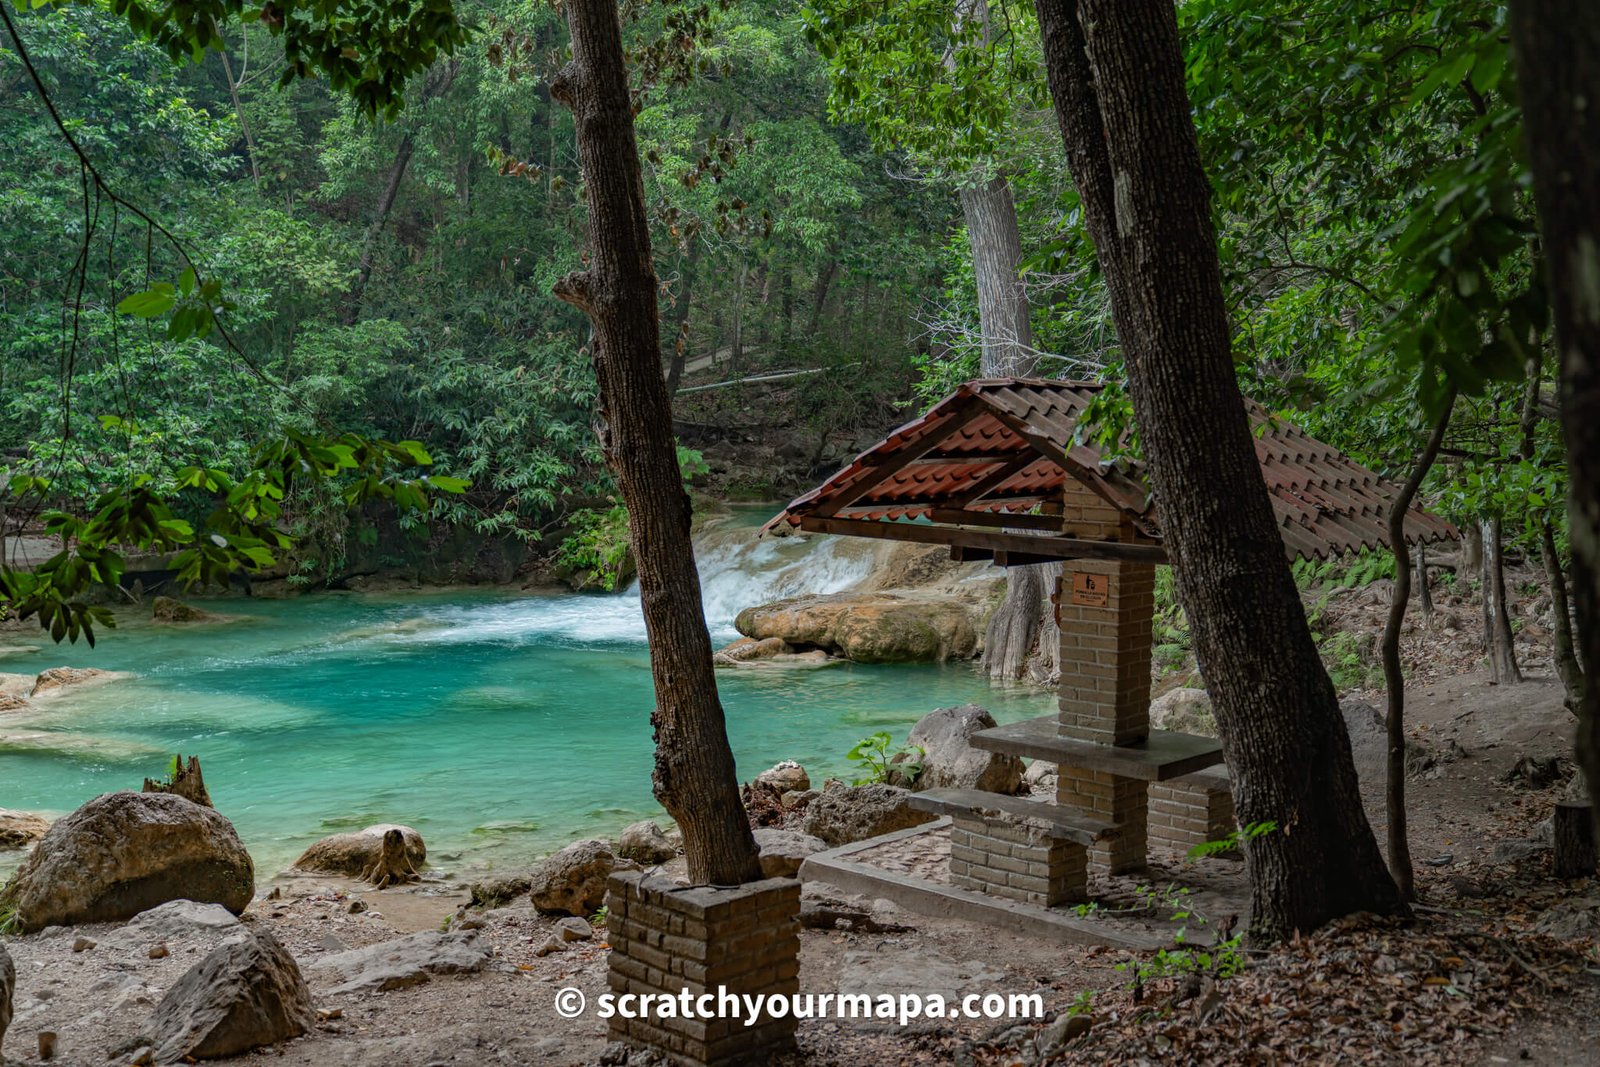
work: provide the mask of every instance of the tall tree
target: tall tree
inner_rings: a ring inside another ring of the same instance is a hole
[[[1066,144],[1068,160],[1111,294],[1114,315],[1127,360],[1129,387],[1179,596],[1191,622],[1196,655],[1212,691],[1241,823],[1276,822],[1281,831],[1253,839],[1245,849],[1252,887],[1252,934],[1263,939],[1283,937],[1353,911],[1402,912],[1405,908],[1363,811],[1349,743],[1336,695],[1311,638],[1262,479],[1234,366],[1209,198],[1189,105],[1174,8],[1169,0],[1037,0],[1049,80]]]
[[[690,880],[699,884],[738,884],[762,877],[753,838],[739,795],[733,758],[715,682],[711,646],[690,539],[691,507],[679,475],[670,404],[660,362],[658,292],[617,6],[613,0],[568,0],[566,7],[573,56],[551,85],[552,96],[573,111],[587,197],[590,268],[567,275],[555,286],[555,294],[587,313],[593,326],[592,355],[599,387],[602,447],[628,509],[657,702],[652,718],[656,731],[655,796],[683,828]]]
[[[1589,0],[1512,0],[1511,25],[1537,201],[1553,299],[1561,384],[1560,403],[1570,471],[1568,514],[1579,656],[1589,680],[1578,706],[1579,722],[1576,751],[1593,798],[1600,798],[1600,686],[1593,682],[1600,664],[1600,10]],[[1592,821],[1600,843],[1600,817]]]

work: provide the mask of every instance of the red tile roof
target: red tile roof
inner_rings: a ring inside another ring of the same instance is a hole
[[[1077,420],[1099,389],[1097,384],[1037,379],[993,379],[968,382],[921,417],[899,428],[813,490],[795,499],[766,528],[785,522],[798,527],[807,516],[876,521],[932,518],[934,510],[1022,514],[1060,499],[1060,489],[1069,474],[1126,515],[1147,537],[1160,538],[1154,503],[1137,469],[1127,472],[1103,462],[1101,452],[1074,439]],[[1387,544],[1386,511],[1398,487],[1299,429],[1251,405],[1257,454],[1289,556],[1317,559]],[[1413,544],[1458,538],[1451,524],[1413,505],[1405,522],[1406,540]],[[932,529],[918,540],[940,541]]]

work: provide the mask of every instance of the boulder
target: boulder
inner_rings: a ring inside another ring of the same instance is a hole
[[[857,593],[801,596],[743,610],[734,623],[739,632],[758,641],[778,638],[795,647],[821,649],[858,662],[936,662],[973,657],[979,650],[980,630],[966,601],[954,596],[934,594]]]
[[[110,681],[122,675],[117,673],[93,668],[58,667],[47,669],[37,675],[29,695],[36,696],[63,688]]]
[[[1211,737],[1219,736],[1210,698],[1204,689],[1182,687],[1169,691],[1150,704],[1150,725],[1154,729]]]
[[[754,836],[759,852],[763,876],[767,878],[791,878],[797,876],[800,866],[808,856],[827,849],[827,843],[816,837],[804,833],[768,827],[755,829]]]
[[[435,975],[475,973],[482,971],[492,955],[491,946],[474,930],[461,932],[425,931],[325,957],[312,964],[309,969],[315,978],[337,983],[325,992],[331,994],[386,991],[421,984]]]
[[[14,964],[3,945],[0,945],[0,1048],[3,1048],[5,1035],[13,1016],[13,1003],[16,976]]]
[[[51,825],[49,821],[42,816],[33,813],[0,808],[0,850],[10,850],[24,848],[43,837]]]
[[[214,622],[227,621],[226,617],[204,610],[170,597],[156,596],[152,603],[152,620],[158,623],[178,624],[200,622]]]
[[[934,710],[915,723],[908,738],[908,747],[923,749],[920,774],[906,784],[916,789],[953,788],[972,789],[1009,795],[1018,792],[1025,768],[1020,757],[978,749],[971,744],[971,737],[982,730],[994,728],[997,724],[984,708],[971,704]],[[905,762],[916,758],[901,753],[894,762]]]
[[[831,789],[814,798],[807,807],[802,827],[806,834],[819,838],[827,844],[835,847],[918,825],[936,818],[932,813],[914,809],[909,805],[910,790],[883,784]]]
[[[790,792],[803,792],[812,788],[808,774],[800,764],[791,760],[785,760],[762,772],[753,780],[756,785],[767,787],[781,795]]]
[[[14,909],[14,927],[25,934],[52,925],[125,921],[143,911],[176,899],[220,904],[237,915],[250,903],[254,890],[253,864],[231,823],[219,813],[172,794],[119,792],[99,796],[53,825],[0,895],[0,909]]]
[[[384,834],[397,828],[403,835],[407,857],[415,868],[422,866],[426,859],[426,849],[423,839],[415,829],[394,824],[377,824],[358,831],[336,834],[319,840],[306,849],[293,865],[302,870],[359,877],[377,863],[382,854]]]
[[[0,691],[0,714],[11,712],[27,710],[31,705],[28,700],[21,696]]]
[[[493,908],[498,907],[529,893],[531,886],[529,878],[526,874],[489,877],[470,885],[471,904]]]
[[[217,904],[203,904],[188,900],[176,900],[139,913],[117,934],[120,939],[151,943],[183,940],[203,935],[234,932],[241,929],[240,920],[229,909]]]
[[[1055,797],[1059,779],[1058,765],[1043,759],[1035,759],[1028,767],[1023,776],[1023,783],[1029,794]]]
[[[793,652],[787,642],[780,638],[770,638],[759,640],[747,637],[743,637],[726,646],[715,654],[714,661],[717,666],[735,666],[742,663],[768,659]]]
[[[156,1047],[155,1061],[165,1063],[229,1057],[305,1034],[315,1025],[315,1014],[309,990],[293,958],[271,934],[263,930],[248,930],[218,946],[174,984],[153,1013],[147,1028],[150,1044]]]
[[[629,825],[620,833],[615,846],[615,853],[623,858],[647,865],[661,864],[669,861],[677,856],[677,849],[672,846],[659,826],[652,821],[646,820]]]
[[[587,916],[596,912],[604,903],[607,879],[616,869],[632,869],[635,865],[616,856],[604,841],[591,839],[577,842],[540,861],[530,872],[530,896],[535,907],[541,914]]]

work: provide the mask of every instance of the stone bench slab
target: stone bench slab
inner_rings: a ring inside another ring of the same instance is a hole
[[[1057,717],[1047,716],[977,732],[969,742],[980,749],[1045,760],[1063,767],[1102,772],[1119,777],[1148,781],[1167,781],[1223,762],[1221,743],[1218,739],[1153,729],[1145,741],[1130,745],[1108,745],[1060,736]]]
[[[976,814],[987,817],[1002,815],[1048,823],[1047,835],[1085,845],[1116,836],[1117,830],[1114,824],[1095,819],[1070,806],[1031,800],[971,789],[945,788],[915,793],[908,798],[909,805],[916,809],[944,815]]]

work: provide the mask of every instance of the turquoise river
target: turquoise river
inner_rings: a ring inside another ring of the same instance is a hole
[[[383,821],[407,823],[424,833],[435,866],[457,871],[519,864],[579,837],[610,834],[634,819],[663,816],[651,797],[651,680],[637,596],[457,591],[447,593],[319,594],[286,601],[231,599],[207,605],[242,618],[226,625],[160,628],[130,610],[95,648],[50,645],[27,632],[3,635],[14,648],[0,659],[0,673],[26,674],[65,664],[131,673],[131,677],[39,700],[33,709],[0,717],[0,807],[65,813],[100,792],[132,787],[163,773],[171,753],[199,754],[216,807],[233,820],[265,876],[285,868],[304,846],[321,835]],[[786,757],[802,761],[815,778],[851,772],[844,753],[862,736],[883,729],[902,738],[918,716],[937,706],[979,701],[1004,722],[1046,712],[1052,701],[1037,690],[994,690],[967,664],[913,667],[843,664],[815,670],[721,669],[718,680],[741,778]],[[747,535],[699,541],[708,615],[719,642],[730,639],[736,608],[778,595],[849,588],[868,574],[874,555],[843,544],[749,542]]]

